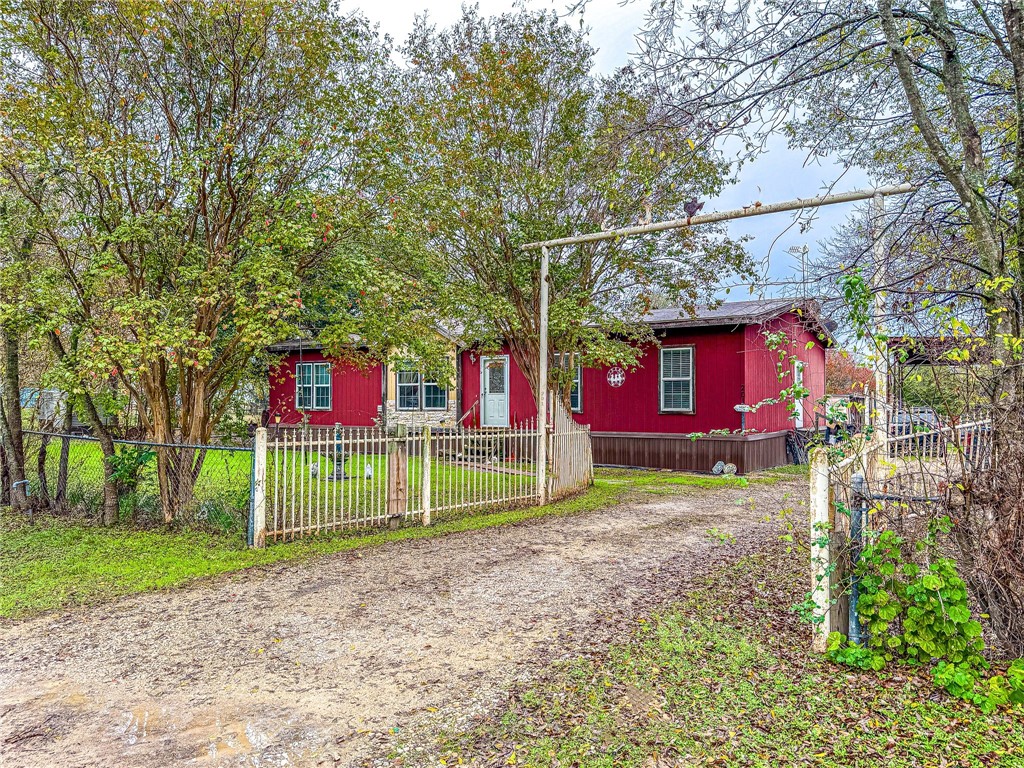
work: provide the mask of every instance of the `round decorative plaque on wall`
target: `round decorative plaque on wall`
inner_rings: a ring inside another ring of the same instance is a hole
[[[625,371],[620,367],[615,366],[609,369],[607,373],[607,381],[609,385],[615,388],[621,387],[624,383],[625,379]]]

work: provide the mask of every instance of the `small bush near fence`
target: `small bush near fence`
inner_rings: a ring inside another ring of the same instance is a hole
[[[32,432],[25,435],[26,459],[30,498],[33,508],[98,521],[103,506],[104,484],[103,454],[98,440],[89,437]],[[191,498],[177,510],[176,524],[232,533],[245,532],[249,517],[252,447],[204,446],[194,452],[192,465],[195,481]],[[157,466],[159,450],[180,447],[133,441],[115,441],[113,472],[118,494],[120,524],[144,527],[162,525],[164,520]]]

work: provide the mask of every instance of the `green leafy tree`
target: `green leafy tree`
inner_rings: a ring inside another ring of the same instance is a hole
[[[449,312],[463,322],[465,338],[488,346],[505,342],[536,393],[539,388],[539,251],[521,251],[523,243],[682,215],[685,202],[719,192],[729,169],[712,153],[700,150],[687,132],[698,128],[689,122],[684,130],[665,130],[653,100],[654,92],[628,69],[602,79],[592,74],[593,52],[584,34],[549,13],[521,11],[487,19],[470,8],[456,25],[440,31],[421,19],[403,50],[410,64],[402,125],[397,131],[393,170],[399,181],[388,198],[398,226],[419,236],[415,256],[424,274],[444,276]],[[741,247],[716,231],[706,230],[658,238],[611,241],[551,250],[550,294],[551,352],[565,352],[570,371],[576,354],[586,363],[635,364],[638,347],[628,342],[651,341],[649,331],[637,322],[656,296],[687,308],[710,299],[722,276],[743,271],[748,263]]]
[[[362,234],[378,211],[361,191],[373,176],[376,125],[382,110],[380,80],[389,66],[388,52],[360,17],[338,15],[327,2],[266,0],[167,3],[156,0],[115,0],[77,3],[7,0],[0,3],[0,45],[3,57],[0,91],[0,170],[30,209],[39,257],[32,267],[34,333],[53,346],[70,391],[105,390],[135,402],[149,439],[165,444],[207,443],[256,353],[302,328],[303,298],[329,284],[357,285],[371,268],[372,239]],[[159,450],[158,462],[165,518],[169,523],[189,500],[202,454],[182,447]]]

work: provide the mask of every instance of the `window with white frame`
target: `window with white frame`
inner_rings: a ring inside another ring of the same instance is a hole
[[[396,375],[397,389],[397,410],[419,410],[421,401],[420,397],[421,381],[421,375],[414,371],[398,371]]]
[[[425,379],[423,382],[423,406],[425,410],[447,410],[448,404],[448,390],[442,387],[435,381]]]
[[[690,413],[694,412],[693,391],[694,368],[693,361],[693,346],[661,348],[660,352],[660,410],[664,412],[675,412]]]
[[[573,372],[573,378],[570,390],[570,406],[572,411],[578,413],[582,413],[582,366],[577,364]]]
[[[296,392],[296,407],[300,410],[330,410],[332,401],[330,368],[330,364],[326,362],[316,362],[314,363],[298,363],[295,370]]]
[[[448,410],[448,391],[434,380],[427,379],[417,371],[401,371],[396,372],[397,398],[397,409],[405,411],[412,410]]]
[[[577,363],[573,371],[570,389],[570,407],[572,412],[578,413],[582,413],[582,365]],[[557,353],[556,360],[559,367],[564,368],[567,364],[567,358],[569,356],[564,353]]]

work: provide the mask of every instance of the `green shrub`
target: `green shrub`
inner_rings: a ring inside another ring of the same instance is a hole
[[[840,632],[829,636],[827,652],[832,661],[860,669],[880,671],[890,663],[931,666],[935,682],[952,695],[971,702],[986,710],[1024,703],[1024,660],[1015,661],[1004,675],[984,676],[989,666],[982,655],[984,648],[981,624],[972,617],[965,583],[958,573],[955,562],[949,558],[933,557],[935,532],[948,530],[948,520],[940,519],[934,523],[928,537],[915,545],[917,550],[928,554],[926,566],[920,566],[906,557],[907,542],[892,531],[886,531],[865,547],[854,569],[859,581],[858,616],[868,635],[863,647],[850,642]]]

